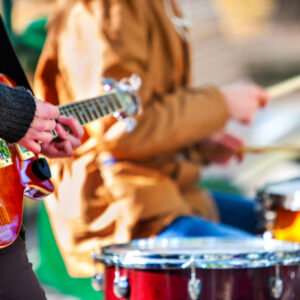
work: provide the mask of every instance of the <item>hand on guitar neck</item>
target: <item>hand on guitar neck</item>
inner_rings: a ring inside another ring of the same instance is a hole
[[[26,134],[18,143],[26,149],[35,153],[41,153],[49,157],[68,157],[73,155],[73,151],[81,144],[80,140],[84,133],[83,129],[75,118],[69,117],[61,116],[58,108],[48,103],[43,102],[35,97],[36,108],[36,112],[32,123]],[[59,139],[53,139],[52,130],[55,130]],[[67,132],[64,127],[71,129]]]

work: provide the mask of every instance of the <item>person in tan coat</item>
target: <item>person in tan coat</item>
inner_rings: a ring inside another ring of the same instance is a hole
[[[56,191],[54,197],[46,199],[46,205],[57,242],[70,275],[77,277],[92,276],[94,271],[90,254],[92,249],[111,244],[127,242],[133,239],[152,237],[166,231],[174,222],[192,216],[201,222],[198,228],[202,230],[198,235],[205,235],[205,226],[209,224],[218,231],[217,235],[243,233],[234,229],[213,223],[219,221],[219,212],[215,203],[208,193],[199,189],[197,185],[203,162],[228,160],[242,143],[238,138],[222,132],[223,127],[230,118],[245,123],[250,123],[258,109],[269,101],[264,90],[254,85],[230,86],[221,90],[212,85],[196,89],[189,88],[189,47],[184,28],[174,26],[165,9],[165,2],[161,0],[110,0],[104,1],[60,0],[49,21],[47,40],[40,58],[35,78],[35,90],[37,95],[54,104],[63,104],[103,94],[101,80],[106,77],[118,80],[137,74],[142,80],[142,85],[138,93],[141,109],[136,117],[137,123],[133,131],[126,131],[125,123],[110,116],[85,126],[86,133],[83,145],[77,149],[73,158],[51,164]],[[217,142],[225,150],[229,151],[225,157],[210,157],[200,152],[203,147],[209,147]],[[171,1],[175,17],[180,18],[176,3]]]

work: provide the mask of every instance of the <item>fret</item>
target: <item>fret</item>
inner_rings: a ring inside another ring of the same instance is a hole
[[[94,107],[93,107],[91,102],[89,101],[87,101],[86,104],[88,111],[88,113],[92,121],[93,121],[99,118],[98,117],[97,115],[96,115]]]
[[[93,121],[93,119],[91,115],[88,107],[86,103],[84,102],[85,103],[81,103],[80,108],[81,106],[81,113],[83,114],[87,121],[87,123]]]
[[[97,119],[105,116],[110,115],[117,111],[122,111],[124,108],[120,98],[118,97],[117,93],[113,92],[114,93],[104,95],[86,100],[79,101],[68,104],[63,105],[59,108],[62,115],[71,116],[75,117],[81,125],[83,125]]]
[[[106,104],[103,100],[103,98],[102,98],[100,103],[100,107],[104,110],[106,115],[108,115],[110,112]]]
[[[73,112],[74,110],[74,115],[81,125],[84,125],[84,121],[81,117],[81,115],[79,111],[77,109],[75,105],[73,108],[72,106]]]
[[[107,114],[110,115],[113,110],[110,105],[109,101],[107,99],[106,95],[105,95],[102,100],[103,105],[105,105],[105,109],[106,108],[108,112]]]
[[[89,110],[90,113],[93,120],[95,120],[99,118],[101,116],[99,115],[98,115],[96,110],[94,106],[92,101],[88,101],[87,103]]]
[[[71,107],[67,107],[65,110],[65,115],[67,116],[71,116],[76,117],[76,111],[77,113],[76,106],[69,106]]]
[[[98,114],[99,114],[101,118],[102,116],[103,118],[104,114],[101,109],[98,105],[99,104],[95,101],[93,101],[93,106],[95,110],[97,113]]]
[[[73,114],[72,113],[67,107],[64,107],[60,108],[60,113],[65,116],[69,116]]]
[[[106,95],[106,97],[104,99],[108,105],[108,108],[109,106],[112,110],[112,112],[116,111],[116,109],[113,105],[112,101],[110,100],[112,99],[111,95]]]
[[[69,110],[70,114],[71,115],[77,118],[79,122],[80,121],[83,124],[85,120],[82,118],[82,114],[80,106],[76,103],[70,103],[72,104],[68,105],[67,109]]]
[[[99,102],[95,102],[95,105],[100,112],[103,117],[107,115],[107,114],[103,109],[100,103]]]
[[[84,123],[82,119],[76,109],[76,107],[73,102],[72,104],[70,104],[64,105],[59,107],[59,109],[62,115],[67,116],[72,116],[77,119],[80,124],[83,125]]]
[[[84,121],[84,124],[89,123],[87,122],[92,121],[88,119],[87,114],[83,111],[86,110],[85,106],[82,102],[77,104],[79,104],[79,107],[77,107],[81,110],[79,111],[80,115]]]
[[[118,109],[122,109],[122,106],[119,100],[119,99],[116,94],[113,94],[111,95],[114,102]]]

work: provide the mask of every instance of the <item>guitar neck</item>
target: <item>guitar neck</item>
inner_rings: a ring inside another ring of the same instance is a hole
[[[61,115],[67,116],[71,116],[77,119],[82,126],[93,121],[113,114],[117,112],[125,110],[116,92],[112,93],[103,95],[93,98],[72,103],[59,106],[58,107],[60,111]]]
[[[126,110],[126,103],[124,104],[121,100],[116,92],[111,93],[88,99],[75,102],[68,104],[58,106],[61,115],[66,116],[71,116],[78,120],[78,121],[82,126],[91,122],[98,119],[102,118],[106,116],[112,115],[116,112],[122,112]],[[51,130],[51,133],[54,138],[58,137],[56,130]],[[64,128],[68,131],[70,128]]]

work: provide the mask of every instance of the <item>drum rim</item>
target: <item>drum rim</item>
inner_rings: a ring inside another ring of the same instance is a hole
[[[295,265],[300,263],[300,244],[279,241],[277,240],[268,240],[268,243],[278,246],[289,246],[294,249],[288,250],[270,250],[258,251],[223,253],[202,253],[189,255],[185,253],[169,254],[152,253],[135,249],[129,250],[122,253],[116,249],[122,249],[134,244],[133,242],[111,246],[102,247],[100,254],[93,252],[92,256],[95,261],[100,262],[108,266],[117,265],[124,268],[143,269],[184,269],[193,265],[201,269],[230,269],[257,268],[270,267],[277,264],[284,265]],[[201,238],[202,243],[216,241],[237,242],[233,239],[223,238]],[[145,239],[133,241],[134,243],[145,242],[153,242],[162,241],[167,239],[152,238],[154,239]],[[248,239],[243,239],[243,242],[253,242],[258,241],[262,242],[263,240],[259,238],[252,238]],[[184,239],[168,239],[168,241],[197,240],[197,238],[186,238]]]

